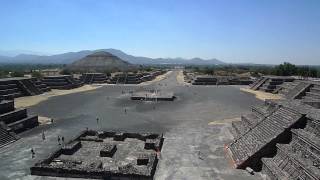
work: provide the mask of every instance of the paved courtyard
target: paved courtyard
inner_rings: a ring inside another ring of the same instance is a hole
[[[139,85],[105,85],[95,90],[53,97],[29,108],[29,113],[36,114],[54,119],[54,123],[41,126],[21,134],[21,139],[10,145],[0,150],[0,180],[15,179],[65,179],[63,178],[31,176],[29,169],[34,163],[47,156],[58,147],[57,136],[64,136],[67,141],[84,129],[118,130],[132,132],[145,132],[164,133],[165,138],[161,156],[155,176],[156,180],[175,179],[245,179],[264,179],[259,173],[252,176],[244,171],[233,169],[226,158],[224,152],[224,145],[232,140],[232,136],[229,130],[231,126],[231,121],[250,110],[250,106],[263,103],[250,94],[240,91],[241,86],[186,86],[178,83],[177,79],[178,71],[173,71],[168,77],[158,82],[143,86]],[[134,101],[130,100],[130,91],[155,90],[163,92],[173,92],[177,98],[173,101],[160,101],[156,102]],[[35,158],[31,158],[30,148],[35,150]],[[46,140],[42,141],[41,131],[45,132]],[[97,124],[96,118],[100,118]]]

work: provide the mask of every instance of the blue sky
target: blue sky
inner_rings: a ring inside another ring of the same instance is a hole
[[[128,54],[152,57],[216,58],[228,62],[279,63],[286,61],[298,64],[320,64],[320,0],[202,0],[0,0],[0,50],[28,50],[47,53],[51,54],[88,49],[115,48],[122,50]]]

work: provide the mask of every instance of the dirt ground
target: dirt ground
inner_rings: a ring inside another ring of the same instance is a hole
[[[83,86],[78,88],[67,90],[61,90],[53,89],[49,92],[43,94],[32,96],[28,96],[17,98],[15,100],[15,107],[18,108],[24,108],[35,105],[43,101],[47,100],[52,97],[64,95],[81,92],[94,90],[102,86],[86,85],[85,85]]]
[[[279,94],[274,94],[265,92],[252,90],[248,88],[240,88],[241,91],[249,93],[254,94],[256,98],[265,101],[263,100],[270,99],[282,99],[282,96],[278,95]]]
[[[184,79],[184,75],[182,70],[180,71],[179,71],[176,78],[178,83],[178,84],[183,85],[190,85],[190,83],[185,82]]]
[[[154,80],[140,83],[139,85],[148,85],[152,84],[156,82],[158,82],[164,79],[172,73],[172,71],[169,71],[164,74],[157,76]]]

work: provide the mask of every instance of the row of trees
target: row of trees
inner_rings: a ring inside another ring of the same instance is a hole
[[[222,72],[226,75],[236,74],[249,73],[253,76],[269,75],[288,76],[314,77],[320,77],[320,67],[318,66],[297,66],[293,64],[286,62],[276,66],[266,65],[220,65],[214,66],[216,65],[208,66],[186,66],[186,69],[190,69],[196,72],[212,75],[217,75]]]
[[[293,64],[287,63],[289,62],[284,62],[284,63],[279,65],[274,68],[274,70],[273,74],[281,76],[292,76],[294,75],[304,77],[320,77],[320,70],[314,67],[304,66],[297,66]]]

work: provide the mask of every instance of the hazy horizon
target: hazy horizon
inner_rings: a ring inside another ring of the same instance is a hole
[[[0,12],[0,22],[3,28],[0,29],[0,52],[16,50],[39,53],[41,55],[49,55],[87,50],[110,48],[118,49],[130,55],[157,58],[192,58],[197,57],[205,59],[217,59],[229,63],[278,64],[286,61],[296,64],[302,64],[319,65],[320,53],[320,1],[312,0],[305,1],[293,0],[284,0],[256,1],[250,0],[228,1],[201,0],[197,1],[149,1],[145,0],[125,1],[108,1],[72,0],[68,1],[56,0],[41,1],[33,0],[26,1],[7,1],[1,3]]]

